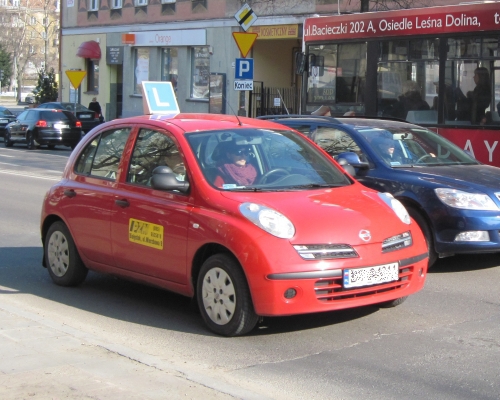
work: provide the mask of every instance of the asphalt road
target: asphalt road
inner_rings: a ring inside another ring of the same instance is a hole
[[[46,326],[64,326],[67,331],[89,339],[88,354],[106,342],[109,357],[121,356],[127,362],[141,364],[141,370],[130,369],[128,378],[135,383],[135,391],[147,393],[149,381],[142,378],[148,370],[164,377],[171,373],[190,377],[185,385],[193,384],[209,398],[333,399],[498,399],[500,395],[500,255],[469,255],[441,259],[428,275],[425,288],[398,307],[389,310],[372,307],[323,314],[267,319],[249,336],[228,339],[214,335],[206,329],[199,314],[194,312],[188,299],[157,289],[92,272],[80,288],[64,288],[54,285],[41,265],[42,250],[38,229],[41,203],[45,192],[60,176],[70,149],[61,147],[54,151],[44,150],[28,151],[22,146],[6,149],[0,141],[0,186],[2,190],[0,213],[0,310],[12,309],[41,318]],[[104,396],[88,397],[83,388],[71,392],[72,398],[112,398]],[[0,335],[4,328],[0,318]]]

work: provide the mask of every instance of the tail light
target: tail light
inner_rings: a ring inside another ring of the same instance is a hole
[[[80,121],[76,121],[76,126],[77,128],[81,128],[82,126],[81,122]]]
[[[36,122],[35,126],[38,127],[47,127],[47,121],[43,120],[40,120]]]
[[[100,116],[99,113],[95,112],[95,117],[93,118],[98,119],[99,119]]]

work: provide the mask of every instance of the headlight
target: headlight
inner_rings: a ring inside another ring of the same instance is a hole
[[[256,225],[267,232],[277,237],[285,239],[289,239],[293,237],[295,233],[295,229],[291,221],[283,215],[275,210],[272,209],[265,206],[254,203],[242,203],[239,208],[241,213],[248,219]]]
[[[445,204],[451,207],[462,209],[477,210],[498,210],[497,206],[494,202],[488,195],[479,193],[470,193],[455,189],[439,188],[434,190],[439,199]]]
[[[381,199],[392,209],[402,222],[406,224],[410,224],[411,220],[409,215],[406,209],[400,201],[396,199],[389,193],[379,193],[378,194]]]

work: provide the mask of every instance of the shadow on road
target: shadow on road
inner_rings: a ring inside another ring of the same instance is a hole
[[[190,299],[164,290],[104,274],[89,272],[87,279],[81,286],[72,288],[58,286],[53,283],[46,269],[42,267],[42,247],[8,247],[0,249],[0,287],[0,295],[24,293],[106,317],[152,327],[207,336],[216,336],[206,328],[196,307]],[[298,331],[343,323],[366,316],[377,311],[377,307],[372,306],[339,311],[286,317],[264,318],[263,323],[249,335],[271,335],[279,333]]]
[[[439,259],[435,265],[430,269],[429,273],[452,273],[470,271],[493,268],[500,265],[500,257],[498,253],[492,254],[463,254],[455,256]]]

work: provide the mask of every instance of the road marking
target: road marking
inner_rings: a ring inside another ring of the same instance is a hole
[[[4,157],[13,158],[16,156],[8,155],[0,154],[0,157]]]
[[[4,162],[0,162],[0,164],[5,165],[15,166],[20,167],[21,165],[9,163]]]
[[[0,170],[0,173],[14,175],[28,177],[39,179],[56,181],[60,180],[60,176],[58,177],[49,177],[32,173],[28,173],[12,171],[8,170]]]

